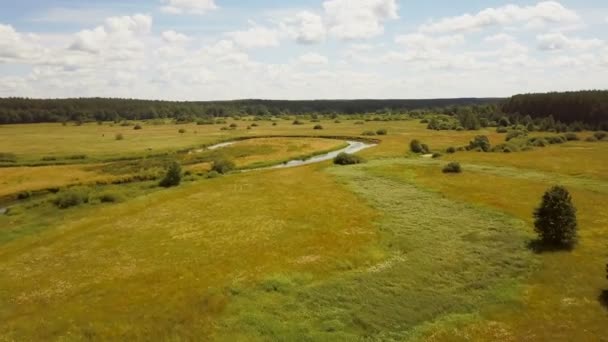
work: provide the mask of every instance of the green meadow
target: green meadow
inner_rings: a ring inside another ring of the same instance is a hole
[[[486,135],[493,146],[504,142],[506,136],[489,127],[478,131],[430,130],[420,120],[397,116],[390,121],[371,120],[328,119],[295,125],[289,120],[262,121],[226,119],[226,124],[203,125],[145,121],[123,126],[114,123],[0,125],[0,152],[13,154],[15,160],[0,162],[0,208],[8,208],[0,217],[0,341],[195,341],[346,341],[369,340],[410,341],[598,341],[607,333],[608,317],[604,296],[608,288],[604,268],[608,258],[608,141],[584,141],[594,132],[580,132],[577,140],[511,153],[464,151],[446,153],[447,148],[467,145],[476,135]],[[530,247],[535,237],[532,213],[545,190],[557,183],[568,187],[578,211],[579,243],[572,251],[539,252]],[[260,169],[296,159],[306,159],[344,148],[348,139],[376,144],[358,153],[367,162],[348,166],[333,165],[330,160],[294,168]],[[169,188],[157,186],[170,161],[179,161],[184,173],[180,186]],[[440,154],[430,159],[410,152],[410,140],[418,139]],[[231,160],[234,169],[223,174],[210,170],[218,160]],[[463,173],[445,174],[441,170],[450,160],[462,164]],[[235,144],[209,151],[208,146],[233,140]],[[58,208],[64,199],[74,199],[66,209]],[[368,134],[385,129],[387,135]],[[538,132],[530,136],[558,135]]]

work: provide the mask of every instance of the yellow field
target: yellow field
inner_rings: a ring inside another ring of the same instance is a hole
[[[432,160],[408,153],[410,139],[419,139],[436,151],[466,145],[475,135],[486,134],[494,145],[505,139],[493,129],[477,131],[429,131],[416,120],[355,124],[355,120],[322,121],[323,130],[313,130],[314,122],[299,126],[281,119],[276,126],[264,121],[247,131],[252,121],[238,121],[236,131],[219,131],[223,125],[144,125],[142,130],[107,125],[62,126],[58,124],[0,126],[0,152],[14,152],[22,163],[48,156],[88,155],[72,165],[0,168],[0,197],[38,189],[106,181],[159,169],[173,157],[186,164],[184,170],[195,171],[176,188],[160,189],[153,181],[91,188],[92,199],[105,192],[123,193],[124,201],[104,204],[97,200],[61,211],[51,202],[63,192],[12,202],[9,213],[0,217],[0,340],[220,340],[235,341],[298,340],[527,341],[597,341],[606,333],[606,309],[599,298],[608,288],[604,270],[608,240],[608,143],[576,141],[515,153],[459,152]],[[561,183],[571,191],[578,213],[580,242],[573,251],[536,253],[528,245],[534,239],[532,213],[545,189]],[[313,137],[353,137],[382,128],[389,129],[387,136],[372,136],[381,143],[360,153],[368,163],[340,168],[327,162],[297,168],[234,173],[207,180],[205,175],[211,164],[200,156],[223,156],[242,168],[270,164],[342,147],[344,141]],[[229,139],[256,136],[264,138],[240,141],[221,150],[174,154],[178,150],[194,149]],[[440,169],[451,160],[462,163],[463,174],[445,175]],[[136,158],[160,152],[172,152],[168,156]],[[125,156],[134,160],[98,162]],[[117,132],[124,132],[124,140],[114,140]]]
[[[18,193],[25,191],[34,191],[67,186],[67,185],[93,183],[99,181],[110,181],[117,178],[116,176],[107,175],[95,170],[101,165],[92,165],[70,165],[52,166],[30,167],[12,167],[0,168],[0,197]]]

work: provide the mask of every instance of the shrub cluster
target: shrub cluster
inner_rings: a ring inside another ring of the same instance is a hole
[[[387,135],[388,133],[389,132],[385,129],[378,129],[376,132],[377,135]]]
[[[16,162],[17,158],[15,154],[11,153],[8,153],[0,152],[0,162],[7,162],[12,163]]]
[[[467,150],[473,150],[478,151],[489,152],[491,149],[491,145],[489,140],[487,136],[482,135],[478,135],[470,142],[468,148],[467,146]]]
[[[339,165],[348,165],[359,164],[364,162],[363,158],[359,157],[359,156],[342,152],[337,156],[333,159],[334,164]]]
[[[221,158],[213,161],[212,169],[211,170],[216,172],[220,174],[225,174],[235,169],[235,165],[232,161],[225,159],[221,159]]]
[[[462,169],[460,163],[456,162],[450,162],[442,169],[443,173],[461,173],[462,171]]]
[[[430,148],[425,144],[421,143],[419,140],[415,139],[410,142],[410,148],[411,152],[419,154],[427,154],[430,152]]]
[[[64,209],[80,205],[84,203],[88,203],[89,199],[89,193],[87,189],[81,188],[74,188],[59,192],[53,202],[59,209]]]
[[[323,126],[321,125],[315,125],[314,128],[314,130],[323,130]]]

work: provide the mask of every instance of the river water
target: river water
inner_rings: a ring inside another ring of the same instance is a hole
[[[346,141],[348,146],[342,149],[331,152],[324,154],[319,155],[305,160],[301,160],[295,159],[278,165],[267,167],[255,169],[253,170],[275,169],[295,167],[299,166],[312,164],[322,162],[327,160],[331,160],[341,153],[345,153],[352,154],[363,150],[369,148],[376,146],[376,144],[371,144],[358,141]],[[208,149],[213,150],[235,144],[237,142],[227,142],[219,144],[208,147]]]

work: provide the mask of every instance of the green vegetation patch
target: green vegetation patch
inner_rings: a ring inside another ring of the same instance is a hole
[[[448,200],[438,194],[421,189],[412,184],[408,176],[395,177],[386,171],[391,163],[374,161],[369,164],[343,168],[332,167],[331,172],[364,200],[383,214],[377,225],[381,238],[378,246],[370,247],[369,254],[379,256],[371,259],[366,266],[349,269],[348,262],[343,265],[344,270],[327,279],[314,281],[305,279],[302,274],[281,275],[262,282],[256,289],[237,293],[218,334],[222,338],[236,338],[246,336],[254,339],[273,340],[356,340],[361,338],[402,340],[419,334],[418,328],[437,321],[452,322],[449,317],[475,313],[493,305],[512,305],[518,301],[518,280],[526,276],[535,262],[535,257],[526,247],[529,236],[524,234],[523,222],[500,213]]]

